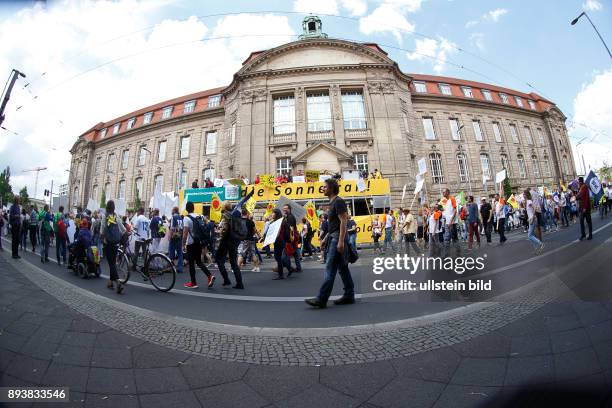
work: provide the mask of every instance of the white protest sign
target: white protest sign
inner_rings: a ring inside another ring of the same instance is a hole
[[[99,204],[93,199],[91,197],[88,201],[86,209],[87,209],[93,212],[99,208]]]
[[[120,216],[125,216],[127,211],[125,199],[118,199],[116,200],[115,201],[115,213]]]
[[[293,182],[298,183],[304,183],[305,181],[305,176],[293,176]]]
[[[407,185],[405,184],[403,187],[402,196],[401,200],[403,201],[405,197],[406,189]],[[415,193],[416,195],[416,192]]]
[[[273,244],[280,230],[280,228],[283,220],[282,218],[270,223],[263,244],[264,248],[265,246]]]
[[[239,185],[226,185],[225,188],[225,199],[228,200],[238,200],[240,197],[240,192],[241,190]]]
[[[419,181],[418,179],[414,192],[415,195],[420,192],[422,188],[424,183],[424,179],[422,177]]]
[[[366,184],[363,178],[359,178],[356,185],[359,192],[362,192],[366,190]]]
[[[214,186],[217,187],[223,187],[224,183],[224,181],[223,179],[215,178],[214,182]]]
[[[68,222],[67,232],[67,236],[69,243],[73,243],[76,230],[76,226],[73,220],[71,218]]]
[[[496,173],[495,182],[496,184],[499,183],[503,182],[506,178],[506,170],[504,169],[503,168],[500,172]]]
[[[319,175],[319,182],[323,182],[328,179],[332,177],[331,175]]]
[[[418,164],[419,174],[421,175],[427,172],[426,162],[426,158],[422,158],[418,160]]]

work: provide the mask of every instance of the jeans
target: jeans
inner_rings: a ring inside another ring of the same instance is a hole
[[[403,234],[404,248],[405,253],[409,255],[409,248],[411,245],[417,257],[420,251],[421,253],[420,249],[416,243],[415,238],[415,234],[413,233],[406,233],[408,234]]]
[[[41,231],[41,248],[40,253],[41,255],[41,259],[48,260],[48,252],[50,241],[50,232],[43,229]]]
[[[296,266],[296,271],[301,271],[301,263],[300,259],[301,255],[301,249],[297,248],[292,256],[294,258]],[[283,263],[287,268],[289,271],[291,267],[291,257],[286,254],[283,250],[282,257],[282,261]]]
[[[60,263],[61,259],[60,258],[60,254],[63,261],[65,265],[66,263],[66,238],[64,237],[59,237],[59,234],[56,234],[56,258],[58,263]]]
[[[181,246],[181,238],[172,238],[169,243],[169,250],[168,257],[173,261],[178,258],[177,269],[178,273],[183,273],[183,252]]]
[[[452,242],[456,252],[457,252],[457,256],[459,250],[457,232],[457,224],[445,224],[444,226],[443,237],[445,256],[449,256],[448,251],[449,251],[451,242]]]
[[[12,224],[11,227],[11,238],[12,256],[17,258],[18,254],[19,245],[20,233],[20,225],[18,224]]]
[[[468,248],[472,248],[473,239],[473,235],[475,235],[479,246],[480,246],[480,235],[478,229],[478,222],[473,222],[468,224]]]
[[[202,261],[202,248],[200,242],[195,242],[190,245],[187,245],[187,250],[189,269],[190,276],[192,285],[197,285],[195,274],[195,265],[196,263],[208,278],[211,274],[207,268]]]
[[[26,248],[27,242],[27,231],[25,228],[21,228],[20,231],[20,245],[23,250],[27,249]]]
[[[37,244],[37,229],[36,225],[31,225],[29,229],[30,239],[32,246],[33,253],[35,250],[35,248]]]
[[[349,243],[354,250],[357,251],[356,242],[357,234],[355,233],[353,234],[348,234],[348,237]]]
[[[339,273],[344,286],[344,297],[354,299],[354,285],[350,271],[347,263],[345,262],[343,254],[337,252],[338,238],[331,237],[327,247],[327,253],[324,280],[319,292],[318,299],[322,304],[326,304],[332,292],[336,274]],[[345,246],[345,251],[347,250]]]
[[[483,226],[485,234],[487,241],[487,243],[491,243],[492,241],[491,236],[492,224],[490,221],[484,220],[483,222]]]
[[[386,245],[390,245],[393,251],[395,251],[395,249],[393,245],[393,228],[391,227],[387,227],[389,228],[385,228],[384,248],[385,252],[388,246]]]
[[[114,244],[104,244],[104,254],[108,262],[109,266],[109,271],[110,281],[114,281],[118,280],[118,277],[116,264],[116,260],[118,249],[118,245]]]
[[[236,280],[236,284],[240,286],[243,284],[242,279],[241,271],[237,263],[237,245],[229,239],[222,239],[216,252],[215,259],[225,284],[230,283],[228,273],[225,265],[225,261],[228,256]]]
[[[283,277],[283,271],[285,263],[283,261],[284,248],[285,244],[284,241],[275,241],[274,246],[274,258],[277,264],[277,272],[280,277]]]
[[[584,212],[580,211],[580,223],[581,237],[585,237],[585,230],[584,221],[586,220],[588,227],[589,233],[589,237],[592,237],[592,224],[591,215],[590,211],[586,212]]]
[[[136,270],[137,263],[141,250],[142,250],[143,255],[143,259],[146,248],[145,242],[141,240],[136,240],[135,242],[135,246],[133,258],[133,270]]]
[[[507,240],[505,236],[505,223],[506,219],[504,218],[498,218],[498,233],[500,237],[500,243],[504,243]]]
[[[541,245],[541,241],[536,237],[534,233],[536,226],[536,220],[534,220],[529,224],[528,233],[528,237],[529,241],[533,244],[534,248],[536,248]]]
[[[569,221],[568,216],[569,210],[567,206],[562,206],[564,207],[560,207],[560,217],[562,225],[563,226],[569,226]]]

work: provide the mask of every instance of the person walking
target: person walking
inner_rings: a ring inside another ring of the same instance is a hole
[[[178,274],[183,272],[183,249],[182,245],[183,229],[183,219],[179,213],[179,209],[175,206],[172,210],[172,216],[170,220],[170,229],[169,236],[170,234],[169,242],[168,255],[172,262],[179,260],[176,264]]]
[[[347,245],[346,228],[348,217],[347,207],[345,202],[339,195],[339,186],[337,180],[333,179],[326,179],[323,187],[324,193],[329,198],[329,207],[328,212],[329,228],[327,236],[325,240],[322,244],[327,253],[326,268],[324,281],[320,289],[317,297],[305,299],[306,303],[313,307],[320,308],[325,308],[332,291],[335,279],[337,273],[339,273],[344,286],[344,293],[342,297],[334,301],[334,304],[339,305],[351,304],[355,302],[354,291],[354,285],[347,261],[346,251],[348,251]]]
[[[231,234],[232,218],[232,207],[230,202],[224,202],[222,206],[222,216],[219,228],[220,239],[218,248],[215,255],[215,260],[217,264],[223,280],[222,286],[227,286],[231,284],[225,264],[226,258],[229,257],[229,261],[236,280],[236,285],[233,286],[234,289],[244,289],[241,272],[237,262],[237,248],[238,244]]]
[[[20,247],[23,252],[25,252],[26,248],[27,240],[27,232],[29,228],[29,223],[30,217],[25,208],[21,208],[21,220],[20,237],[19,239],[20,243]]]
[[[285,246],[285,250],[283,253],[283,262],[289,271],[288,276],[289,276],[294,272],[302,272],[301,264],[300,260],[301,254],[298,244],[299,238],[299,234],[297,231],[297,222],[295,217],[292,213],[291,207],[287,204],[283,206],[283,212],[289,231],[289,239],[287,242],[291,244],[290,249]],[[292,269],[291,262],[291,257],[293,257],[295,261],[296,267]],[[287,250],[288,249],[293,252],[288,255]]]
[[[30,221],[29,228],[30,242],[32,246],[32,252],[36,254],[36,248],[38,241],[37,236],[38,238],[38,214],[36,210],[32,204],[30,207]]]
[[[491,238],[492,222],[492,218],[493,214],[491,204],[483,196],[480,208],[480,214],[482,222],[485,235],[486,236],[487,244],[491,244],[492,240]]]
[[[289,239],[289,228],[287,225],[286,218],[284,218],[282,213],[280,209],[274,208],[272,215],[272,223],[282,219],[281,224],[274,243],[274,258],[277,264],[276,268],[277,276],[274,277],[273,280],[280,280],[284,279],[284,275],[283,271],[285,264],[283,261],[283,255],[285,244]]]
[[[357,249],[356,243],[357,235],[357,225],[356,223],[350,214],[348,215],[347,226],[347,231],[349,243],[356,253]]]
[[[392,251],[395,252],[395,248],[393,244],[393,232],[395,228],[396,221],[393,215],[393,210],[389,209],[388,213],[385,214],[380,218],[384,218],[384,225],[385,233],[383,247],[383,252],[386,252],[388,246],[390,246]]]
[[[427,219],[427,223],[429,239],[428,238],[429,250],[429,256],[434,256],[437,252],[437,245],[439,241],[439,220],[441,217],[441,212],[432,204],[432,209],[429,213]]]
[[[16,196],[15,194],[13,202],[9,210],[9,223],[11,230],[11,237],[12,259],[19,259],[20,257],[18,252],[19,246],[20,237],[21,219],[21,213],[19,204],[20,198],[17,194]]]
[[[505,214],[505,200],[501,196],[501,190],[500,193],[496,194],[494,204],[495,202],[495,214],[497,221],[497,231],[499,235],[500,239],[499,243],[502,245],[506,242],[505,231],[505,223],[506,219]]]
[[[468,198],[467,213],[468,235],[468,249],[471,250],[473,243],[473,235],[475,235],[478,244],[478,248],[480,248],[480,235],[478,225],[479,227],[479,219],[480,221],[478,206],[474,201],[474,197],[470,195]]]
[[[191,289],[198,288],[196,277],[195,265],[197,264],[198,266],[206,276],[208,288],[213,286],[215,278],[202,261],[202,246],[200,238],[205,232],[204,223],[202,219],[194,212],[194,202],[188,201],[185,207],[188,214],[183,220],[183,226],[182,245],[183,251],[187,253],[190,277],[190,282],[185,282],[184,287]],[[201,231],[196,232],[196,229],[201,229]]]
[[[325,264],[326,262],[326,253],[321,246],[321,244],[327,235],[328,231],[328,217],[327,213],[323,213],[325,214],[321,214],[319,221],[319,241],[320,257],[321,263]]]
[[[252,260],[254,267],[251,272],[260,272],[260,261],[258,257],[255,244],[258,240],[259,234],[256,229],[255,223],[253,222],[247,209],[243,207],[242,212],[242,216],[246,221],[248,232],[248,236],[246,240],[241,241],[238,247],[238,266],[242,268],[250,257]]]
[[[401,226],[401,232],[403,237],[405,252],[407,254],[409,254],[409,246],[412,246],[414,251],[417,256],[420,250],[416,244],[415,236],[417,229],[417,223],[415,217],[411,213],[409,209],[403,209],[403,216]]]
[[[559,197],[559,214],[562,226],[563,227],[569,227],[568,210],[567,200],[565,192],[560,192]]]
[[[136,238],[135,242],[134,253],[132,261],[133,263],[132,270],[136,271],[137,263],[141,250],[144,253],[146,249],[145,246],[145,240],[149,239],[150,229],[150,221],[144,214],[144,209],[142,206],[138,211],[132,222],[134,228],[136,233]]]
[[[528,240],[533,244],[536,254],[540,254],[543,250],[545,244],[537,238],[534,233],[537,221],[535,213],[535,209],[534,205],[530,191],[526,189],[523,194],[527,213],[528,226]]]
[[[445,255],[447,257],[450,249],[451,241],[455,249],[456,255],[458,255],[459,249],[457,233],[458,214],[457,213],[457,205],[455,197],[450,195],[450,191],[447,187],[443,192],[443,209],[444,225],[443,232],[444,230],[443,238]]]
[[[154,209],[150,224],[150,231],[152,240],[151,247],[151,253],[157,253],[161,242],[160,229],[163,224],[162,219],[159,215],[159,209]]]
[[[51,232],[53,228],[53,217],[49,210],[49,206],[45,205],[43,209],[39,214],[38,218],[40,222],[40,226],[41,248],[40,252],[41,258],[41,264],[49,261],[48,255],[48,251],[51,237]]]
[[[100,237],[103,244],[103,252],[109,266],[109,280],[107,284],[107,288],[114,289],[116,283],[116,290],[117,294],[121,294],[123,290],[123,286],[118,277],[116,262],[117,253],[121,239],[127,231],[120,217],[115,214],[115,204],[113,200],[109,200],[106,204],[105,211],[105,215],[100,222]]]
[[[65,266],[67,261],[67,239],[66,226],[64,218],[64,207],[60,206],[57,213],[54,214],[53,226],[56,243],[56,260],[60,266],[62,258]],[[92,227],[94,243],[97,244],[99,237],[99,220],[95,220]]]
[[[592,231],[591,208],[591,204],[590,199],[589,190],[588,186],[584,182],[584,178],[579,176],[579,190],[577,199],[579,203],[579,207],[580,225],[581,235],[579,239],[582,240],[585,238],[588,240],[592,240]],[[585,219],[588,226],[589,234],[587,238],[585,233]]]

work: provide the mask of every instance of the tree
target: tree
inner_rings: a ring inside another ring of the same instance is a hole
[[[20,204],[23,206],[25,206],[29,204],[30,200],[29,201],[29,196],[27,190],[27,186],[24,186],[19,192],[20,200]]]
[[[137,186],[136,185],[135,192],[134,211],[136,212],[142,205]]]
[[[100,204],[100,208],[105,208],[106,204],[106,189],[102,189],[102,194]]]
[[[606,180],[607,182],[611,182],[612,180],[612,167],[608,162],[604,160],[602,167],[597,171],[598,175],[601,180],[602,181]]]
[[[512,194],[512,187],[510,183],[510,181],[508,177],[506,177],[503,182],[503,185],[504,195],[506,199],[510,197]]]
[[[3,206],[10,202],[12,203],[14,199],[14,195],[12,191],[12,188],[10,184],[10,168],[8,165],[5,170],[0,173],[0,200]]]

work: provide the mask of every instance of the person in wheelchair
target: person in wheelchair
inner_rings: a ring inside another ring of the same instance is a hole
[[[92,240],[92,235],[89,229],[89,222],[85,219],[81,219],[80,227],[75,240],[70,246],[70,257],[69,264],[75,267],[79,262],[88,260],[87,254],[87,250],[90,248]]]

